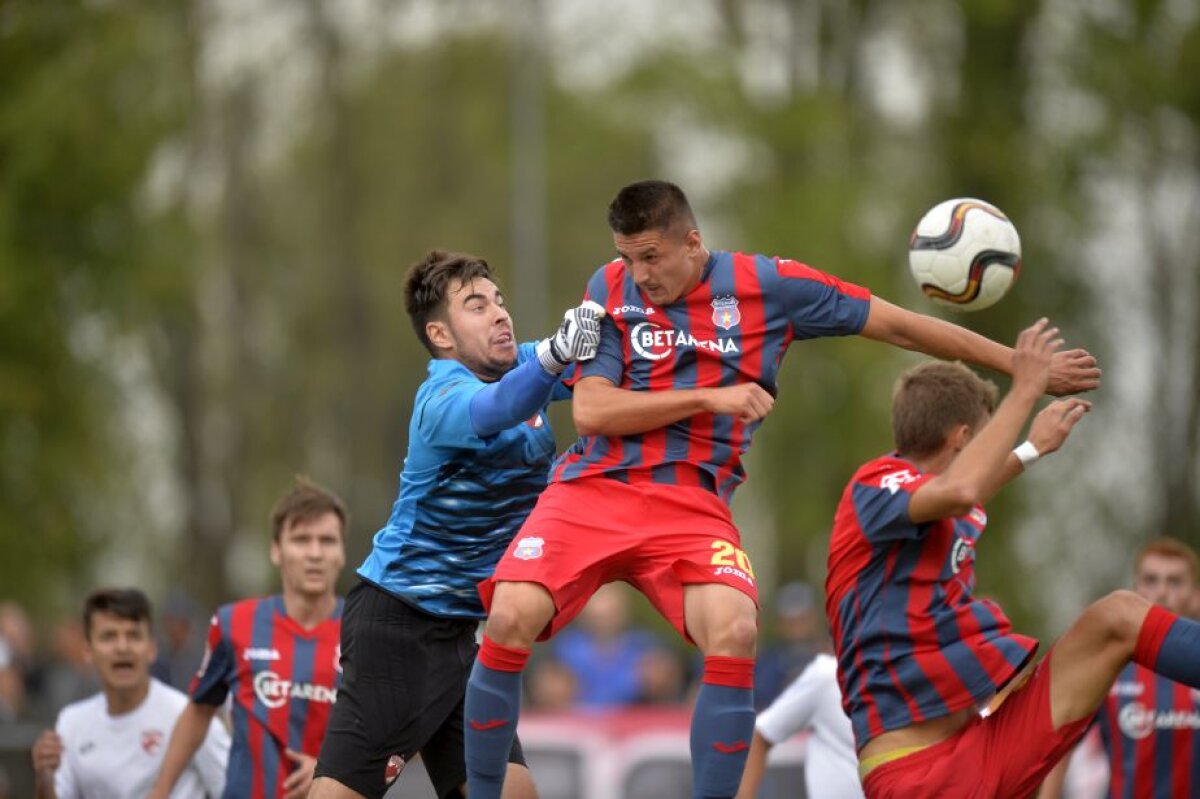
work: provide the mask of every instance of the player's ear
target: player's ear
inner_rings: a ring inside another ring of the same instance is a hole
[[[433,346],[438,349],[451,349],[453,346],[453,339],[451,335],[448,323],[442,320],[431,320],[426,323],[425,329],[426,335]]]
[[[948,436],[948,442],[952,447],[955,452],[961,451],[966,445],[973,438],[975,431],[970,425],[964,424],[958,424],[953,427]]]
[[[279,567],[281,564],[281,554],[279,540],[274,540],[271,545],[269,554],[271,562],[275,567]]]
[[[699,252],[703,246],[701,234],[697,229],[693,227],[688,230],[684,238],[685,245],[689,254],[694,254]]]

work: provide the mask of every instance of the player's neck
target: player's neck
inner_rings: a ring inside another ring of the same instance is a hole
[[[311,629],[332,616],[336,607],[337,597],[333,594],[325,594],[310,596],[296,592],[285,591],[283,595],[284,608],[288,617],[292,619],[306,629]]]
[[[944,448],[938,452],[922,458],[914,458],[901,453],[901,457],[912,462],[923,474],[939,474],[945,471],[953,461],[958,452],[951,448]]]
[[[103,691],[105,696],[107,713],[111,716],[119,716],[127,714],[138,708],[147,698],[150,688],[150,682],[148,678],[144,683],[128,688],[105,687]]]

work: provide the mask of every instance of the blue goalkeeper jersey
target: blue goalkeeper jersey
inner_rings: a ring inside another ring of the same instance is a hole
[[[398,496],[387,524],[374,537],[373,548],[358,572],[365,579],[426,612],[437,616],[482,619],[485,614],[475,586],[490,574],[545,487],[556,447],[544,405],[529,419],[485,438],[475,434],[469,406],[476,393],[488,386],[456,360],[431,360],[427,378],[418,390],[409,427],[409,442]],[[536,358],[534,343],[519,346],[518,365]],[[566,399],[570,392],[559,383],[551,399]]]

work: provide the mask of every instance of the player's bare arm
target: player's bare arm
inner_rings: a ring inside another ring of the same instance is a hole
[[[1013,385],[989,422],[972,438],[966,426],[949,434],[963,438],[962,450],[942,472],[914,492],[909,508],[909,519],[918,523],[966,514],[976,503],[985,503],[1007,482],[1020,473],[1022,466],[1011,449],[1032,409],[1046,388],[1053,355],[1061,345],[1057,330],[1043,319],[1023,331],[1018,338],[1013,357]],[[1068,400],[1049,407],[1039,417],[1036,435],[1046,446],[1045,454],[1058,448],[1089,406],[1080,400]]]
[[[189,703],[181,713],[172,731],[160,771],[147,799],[167,799],[172,789],[205,739],[216,711],[216,706],[202,704],[193,701]]]
[[[867,320],[861,332],[864,337],[945,359],[960,360],[1012,376],[1015,368],[1013,349],[950,322],[902,308],[873,295]],[[1095,389],[1100,385],[1101,372],[1094,357],[1083,348],[1054,352],[1045,392],[1054,396],[1062,396]]]
[[[638,434],[657,429],[701,413],[734,416],[747,423],[757,421],[765,417],[773,407],[774,398],[760,386],[754,383],[726,387],[661,391],[634,391],[618,388],[604,377],[590,376],[580,380],[575,387],[572,405],[574,423],[580,435],[626,436]]]

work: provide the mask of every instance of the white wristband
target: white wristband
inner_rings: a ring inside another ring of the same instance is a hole
[[[1036,447],[1031,441],[1027,440],[1013,449],[1013,453],[1018,459],[1025,470],[1040,458],[1041,454]]]

